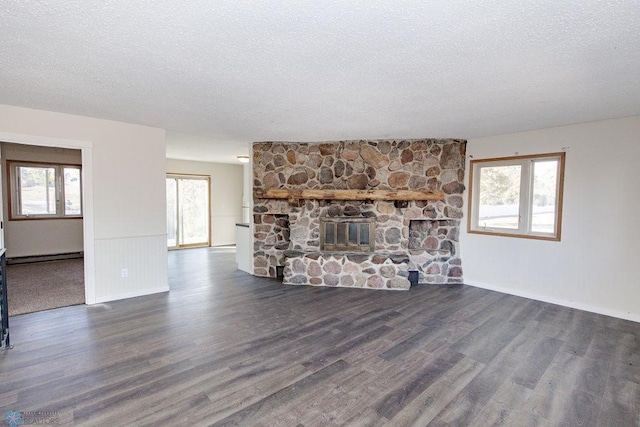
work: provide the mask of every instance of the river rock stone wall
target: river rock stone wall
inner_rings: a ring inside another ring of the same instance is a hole
[[[351,254],[287,251],[285,255],[285,262],[283,284],[302,284],[353,287],[377,289],[409,289],[410,285],[408,269],[408,256],[383,256],[378,253],[374,254]]]
[[[295,189],[375,189],[384,190],[417,189],[444,190],[445,200],[424,202],[402,201],[379,201],[371,202],[306,200],[295,206],[284,200],[254,198],[254,275],[276,278],[278,267],[284,267],[284,283],[335,286],[352,286],[379,289],[408,289],[407,275],[410,270],[419,271],[419,283],[462,283],[462,271],[458,248],[459,223],[463,215],[465,141],[452,139],[421,139],[417,140],[379,140],[300,143],[264,142],[253,145],[253,166],[254,190],[265,190],[278,188]],[[356,270],[348,254],[320,252],[320,218],[325,216],[336,217],[376,217],[375,253],[367,254]],[[340,266],[340,272],[327,272],[324,266],[337,271],[336,264]],[[407,262],[393,263],[393,258],[401,257]]]

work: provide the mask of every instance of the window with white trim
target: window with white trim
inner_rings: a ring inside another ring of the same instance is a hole
[[[470,176],[468,233],[486,234],[560,241],[561,232],[562,204],[565,152],[547,154],[476,160],[470,162]]]
[[[9,200],[10,220],[66,218],[80,218],[82,214],[82,199],[81,166],[51,163],[28,162],[18,161],[8,161],[9,182],[11,188]]]

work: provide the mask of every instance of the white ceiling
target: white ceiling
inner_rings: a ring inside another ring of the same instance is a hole
[[[3,1],[0,5],[0,103],[137,123],[168,129],[168,157],[233,162],[236,154],[246,153],[251,141],[276,140],[309,141],[369,138],[451,137],[470,138],[640,114],[640,2],[636,0],[471,1],[431,0],[307,0],[191,0],[183,3],[173,0],[63,0],[51,1]]]

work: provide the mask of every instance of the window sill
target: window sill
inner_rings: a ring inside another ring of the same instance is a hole
[[[494,236],[505,237],[528,239],[538,240],[553,241],[557,242],[561,241],[559,233],[557,236],[546,236],[531,234],[525,234],[502,232],[494,231],[472,230],[468,230],[468,234],[474,234]]]

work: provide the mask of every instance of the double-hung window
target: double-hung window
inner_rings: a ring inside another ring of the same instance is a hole
[[[468,233],[486,234],[560,241],[561,230],[563,184],[565,152],[547,154],[498,158],[483,160],[471,160],[470,165],[471,174],[469,196],[470,213],[468,217]]]
[[[10,220],[30,219],[77,218],[82,217],[82,199],[81,166],[77,165],[15,161],[8,161],[9,181],[11,189],[9,200]]]

